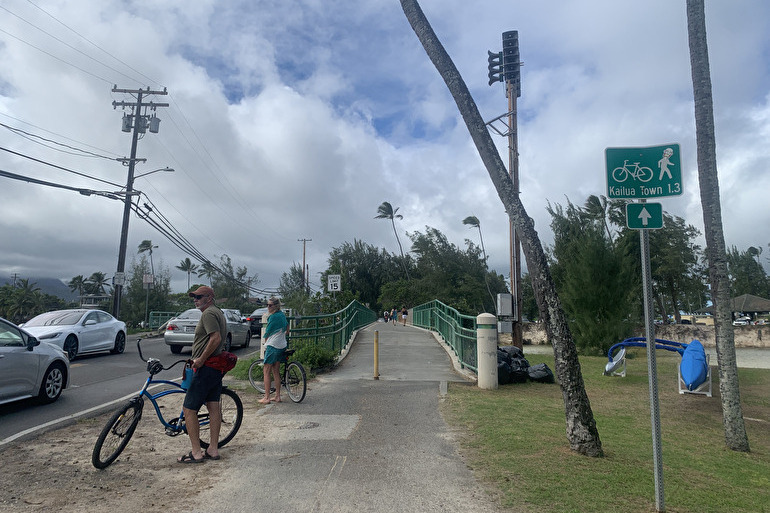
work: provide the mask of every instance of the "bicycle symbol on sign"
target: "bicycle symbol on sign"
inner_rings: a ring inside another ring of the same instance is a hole
[[[630,175],[633,178],[642,182],[649,182],[653,177],[653,172],[651,168],[642,166],[639,166],[639,162],[635,162],[632,164],[628,164],[628,160],[624,160],[623,166],[615,168],[612,172],[612,179],[619,183],[626,181]]]

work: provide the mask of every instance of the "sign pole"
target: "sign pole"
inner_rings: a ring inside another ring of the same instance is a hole
[[[648,229],[641,229],[640,233],[645,319],[645,331],[647,344],[648,372],[653,449],[655,489],[656,495],[656,511],[665,512],[663,477],[662,453],[661,448],[661,432],[656,358],[653,303],[649,242],[649,233]]]

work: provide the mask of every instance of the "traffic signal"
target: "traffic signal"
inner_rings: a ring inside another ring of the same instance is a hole
[[[502,76],[501,81],[505,81],[516,86],[517,92],[517,96],[520,96],[520,60],[518,40],[518,31],[509,31],[503,33],[502,72]]]
[[[503,82],[503,52],[494,53],[488,50],[488,73],[489,83],[490,87],[494,82]]]

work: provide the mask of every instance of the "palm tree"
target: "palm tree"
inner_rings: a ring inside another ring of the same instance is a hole
[[[11,306],[11,312],[15,320],[27,319],[36,311],[35,308],[40,306],[40,288],[36,286],[36,283],[30,283],[28,279],[20,279],[16,285],[14,295]]]
[[[95,272],[84,282],[90,285],[95,294],[107,294],[105,289],[108,285],[106,276],[103,272]]]
[[[138,253],[149,252],[149,256],[151,265],[151,273],[154,278],[154,270],[153,261],[152,257],[153,249],[158,248],[158,246],[154,246],[150,240],[143,240],[138,247]]]
[[[706,32],[704,0],[686,0],[688,34],[694,97],[698,175],[704,221],[704,234],[706,241],[706,253],[708,258],[712,297],[715,307],[715,332],[719,377],[719,383],[726,443],[731,450],[749,452],[749,446],[741,406],[733,328],[731,320],[730,291],[726,249],[722,222],[718,180],[712,92]]]
[[[532,219],[528,216],[506,167],[469,91],[460,74],[427,20],[416,0],[400,0],[405,15],[432,62],[443,78],[465,122],[471,137],[504,206],[521,240],[534,290],[549,341],[553,345],[556,373],[565,405],[566,430],[571,449],[579,453],[596,457],[604,456],[601,443],[582,375],[576,347],[550,272],[547,259]]]
[[[68,286],[72,292],[77,292],[79,296],[83,296],[83,290],[86,284],[86,280],[83,275],[79,275],[74,277],[68,282]]]
[[[208,278],[210,285],[214,286],[213,285],[213,278],[218,272],[214,265],[210,261],[206,260],[208,261],[203,262],[200,269],[196,272],[199,277],[204,277]]]
[[[397,214],[398,208],[396,206],[395,210],[389,202],[385,201],[377,209],[378,214],[374,219],[387,219],[391,220],[394,233],[396,237],[405,271],[408,280],[410,279],[408,271],[407,264],[397,231],[395,227],[395,218],[403,219],[403,215]]]
[[[484,259],[484,268],[488,271],[487,264],[487,257],[484,246],[482,233],[480,226],[480,222],[478,218],[474,216],[468,216],[463,220],[463,224],[466,225],[477,228],[479,233],[482,252]],[[495,298],[491,291],[489,287],[488,272],[485,271],[484,277],[486,286],[489,294],[492,300],[493,307],[496,312],[496,303]]]
[[[188,281],[188,285],[187,289],[190,290],[190,280],[191,274],[196,272],[198,265],[193,263],[189,257],[187,257],[178,264],[176,268],[182,271],[187,273]]]

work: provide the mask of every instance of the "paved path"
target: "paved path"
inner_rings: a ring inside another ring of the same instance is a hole
[[[295,512],[496,512],[498,507],[481,489],[457,452],[452,433],[437,410],[448,381],[466,381],[462,375],[452,370],[451,359],[431,333],[409,326],[375,323],[360,332],[339,368],[313,381],[304,402],[274,404],[263,410],[264,437],[240,455],[228,457],[227,473],[232,476],[244,475],[249,477],[229,480],[227,490],[218,486],[199,497],[199,505],[221,504],[216,510],[224,512],[250,512],[263,510]],[[375,329],[379,335],[380,380],[373,380],[373,342]]]

